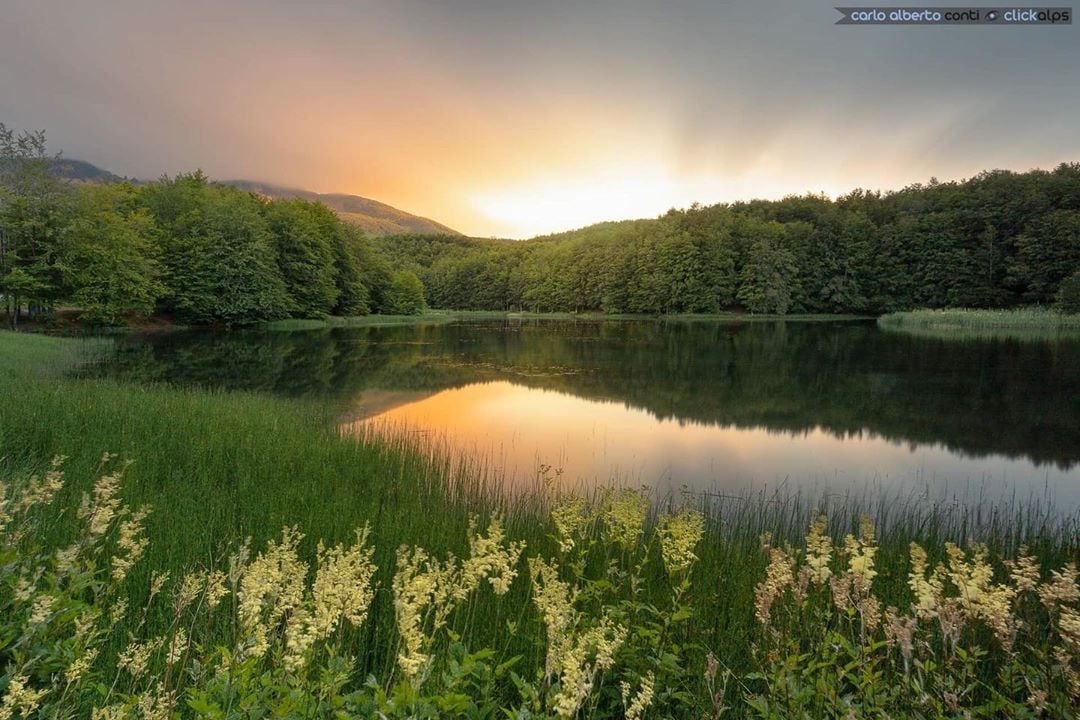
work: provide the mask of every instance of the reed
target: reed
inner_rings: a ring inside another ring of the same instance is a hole
[[[1025,308],[1009,310],[980,310],[968,309],[922,310],[892,313],[880,317],[877,324],[883,329],[945,339],[1008,339],[1020,341],[1044,341],[1048,339],[1080,339],[1080,315],[1066,314],[1043,308]]]

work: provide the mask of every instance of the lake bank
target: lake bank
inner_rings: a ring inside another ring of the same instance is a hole
[[[255,327],[278,330],[294,330],[344,327],[374,327],[395,325],[428,324],[469,321],[510,320],[557,320],[612,321],[701,322],[759,322],[772,321],[817,322],[860,320],[872,320],[876,316],[867,316],[844,314],[793,314],[789,315],[755,314],[742,312],[697,314],[682,313],[653,315],[610,313],[575,313],[561,312],[428,310],[421,314],[408,316],[376,316],[330,317],[323,319],[296,319],[264,323]]]
[[[330,316],[323,318],[296,318],[258,323],[231,328],[206,326],[200,328],[176,323],[168,316],[150,316],[123,326],[103,328],[84,324],[72,313],[58,313],[51,323],[45,320],[25,321],[19,328],[24,331],[63,336],[131,334],[179,332],[193,330],[233,330],[256,329],[292,331],[338,328],[381,327],[436,324],[459,322],[501,320],[704,322],[750,323],[757,322],[827,322],[876,320],[879,327],[887,330],[921,334],[928,337],[985,339],[1000,338],[1031,340],[1080,337],[1080,315],[1059,313],[1048,309],[980,310],[953,309],[900,311],[881,315],[836,314],[779,314],[736,312],[697,314],[690,313],[654,314],[542,312],[469,310],[428,310],[414,315],[386,315]]]
[[[286,400],[257,393],[175,388],[166,385],[67,377],[70,370],[101,349],[100,342],[3,333],[0,338],[0,470],[6,478],[44,469],[54,455],[66,455],[70,483],[61,499],[73,504],[95,476],[101,453],[108,451],[134,461],[126,474],[124,497],[131,505],[150,504],[157,509],[146,521],[151,543],[143,563],[127,578],[131,593],[148,586],[151,570],[170,570],[176,577],[193,564],[222,557],[229,545],[249,535],[257,546],[294,523],[307,534],[298,551],[310,559],[317,541],[348,541],[354,528],[370,523],[380,586],[389,589],[398,545],[420,546],[437,555],[468,555],[467,535],[471,515],[503,514],[510,539],[526,541],[530,554],[557,555],[554,527],[534,498],[507,502],[469,466],[449,463],[419,443],[361,442],[341,438],[334,427],[334,410],[319,401]],[[698,499],[707,519],[686,602],[694,608],[694,629],[682,625],[670,631],[688,648],[686,692],[704,699],[701,670],[710,651],[729,668],[751,667],[751,643],[759,634],[754,621],[755,589],[769,561],[759,548],[759,536],[769,532],[778,543],[801,541],[815,507],[829,512],[837,538],[857,527],[857,517],[866,511],[879,521],[877,586],[885,602],[904,607],[912,601],[906,579],[909,543],[915,539],[941,552],[944,540],[986,542],[995,555],[1011,554],[1025,542],[1051,568],[1078,557],[1076,527],[1023,506],[992,514],[975,507],[938,507],[886,498],[870,502],[791,495]],[[520,670],[530,676],[543,666],[543,648],[537,646],[538,618],[522,612],[531,602],[527,579],[519,579],[501,602],[486,594],[449,620],[452,629],[466,638],[471,648],[496,647],[499,663],[521,655]],[[358,654],[358,676],[370,672],[384,678],[392,670],[397,642],[392,597],[380,590],[371,609],[369,632],[349,639],[345,649]],[[662,598],[667,591],[663,572],[650,575],[642,590],[647,596]],[[71,532],[72,517],[49,527],[48,538],[64,538]],[[163,632],[168,613],[153,616],[141,634]],[[511,684],[504,678],[501,697],[513,696]],[[602,570],[604,557],[593,557],[589,566]],[[742,692],[733,684],[729,690],[733,703]],[[522,630],[507,636],[508,621]]]
[[[783,315],[739,312],[700,314],[636,314],[547,312],[428,309],[421,313],[406,315],[375,314],[348,316],[329,316],[322,318],[294,318],[233,326],[194,326],[178,323],[169,315],[154,315],[133,319],[125,325],[103,327],[82,322],[76,309],[64,309],[51,315],[31,320],[22,320],[19,331],[66,337],[70,336],[142,334],[194,331],[234,331],[256,329],[289,331],[340,328],[379,327],[437,324],[467,321],[514,320],[648,321],[669,322],[759,322],[770,321],[821,322],[875,319],[874,315],[829,314],[793,314]],[[0,329],[8,329],[7,323],[2,323]]]

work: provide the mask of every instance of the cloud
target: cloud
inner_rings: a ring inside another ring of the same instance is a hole
[[[476,234],[530,235],[594,216],[653,209],[697,192],[702,203],[730,199],[729,193],[765,193],[867,186],[888,188],[935,175],[944,179],[990,167],[1052,164],[1080,156],[1080,44],[1072,28],[837,28],[832,3],[803,0],[725,2],[721,0],[614,0],[527,2],[515,0],[356,0],[188,2],[117,0],[106,3],[15,0],[6,6],[0,37],[0,119],[14,126],[46,129],[56,146],[122,174],[146,177],[201,167],[215,177],[252,178],[373,197]],[[595,213],[583,212],[581,197],[596,203]]]

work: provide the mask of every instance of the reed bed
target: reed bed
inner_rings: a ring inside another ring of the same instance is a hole
[[[1080,339],[1080,315],[1062,313],[1043,308],[1025,308],[1010,310],[983,310],[965,309],[919,310],[886,314],[878,318],[878,325],[883,329],[946,339],[1010,339],[1020,341],[1039,341],[1049,339]]]

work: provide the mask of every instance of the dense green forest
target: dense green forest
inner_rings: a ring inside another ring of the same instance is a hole
[[[1080,311],[1080,164],[1062,164],[1053,171],[987,172],[964,182],[932,182],[885,194],[857,190],[835,200],[816,195],[671,210],[661,218],[601,224],[558,235],[517,242],[446,236],[401,236],[371,239],[321,204],[300,200],[272,200],[211,182],[199,171],[145,184],[67,182],[57,176],[42,133],[17,134],[0,124],[0,287],[10,324],[66,306],[82,309],[85,322],[116,325],[136,315],[165,314],[187,324],[238,325],[281,318],[376,313],[413,314],[425,308],[626,313],[875,313],[922,307],[994,308],[1056,303],[1065,310]]]
[[[409,271],[395,271],[364,234],[321,204],[300,200],[264,200],[253,194],[208,181],[202,173],[185,174],[148,184],[67,182],[57,176],[55,159],[47,155],[43,133],[16,134],[0,124],[0,289],[9,323],[15,325],[24,317],[35,319],[63,306],[79,308],[86,323],[116,325],[134,316],[164,313],[183,323],[236,325],[282,318],[379,313],[410,314],[423,310],[423,287]]]
[[[563,234],[517,243],[449,237],[384,238],[377,242],[395,266],[411,268],[425,284],[430,306],[452,309],[522,309],[534,311],[600,311],[614,313],[709,313],[732,309],[766,313],[875,313],[920,307],[962,307],[993,308],[1053,303],[1063,281],[1072,276],[1060,300],[1076,312],[1080,306],[1080,164],[1072,163],[1048,172],[986,172],[964,182],[932,182],[885,194],[856,190],[834,201],[822,195],[792,196],[779,201],[756,201],[674,210],[655,220],[606,223]]]

